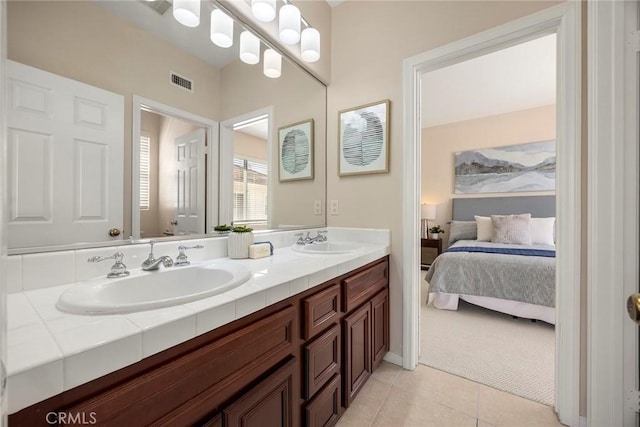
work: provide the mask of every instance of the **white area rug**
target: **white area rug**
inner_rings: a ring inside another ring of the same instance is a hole
[[[421,304],[421,348],[420,363],[444,371],[547,405],[554,405],[554,368],[555,334],[553,326],[540,321],[534,323],[526,319],[515,319],[510,316],[475,306],[461,300],[458,311],[437,310],[432,304]]]

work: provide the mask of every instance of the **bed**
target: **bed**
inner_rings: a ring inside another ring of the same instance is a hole
[[[519,317],[541,320],[555,325],[555,246],[553,240],[555,221],[555,196],[523,196],[498,198],[466,198],[453,200],[453,220],[451,224],[450,247],[442,254],[436,258],[427,273],[426,279],[429,284],[429,293],[437,309],[457,310],[459,299],[480,306]],[[514,219],[530,223],[531,241],[520,242],[501,239],[501,222]],[[492,224],[497,224],[495,230],[487,230],[487,220]],[[498,243],[491,241],[491,232]]]

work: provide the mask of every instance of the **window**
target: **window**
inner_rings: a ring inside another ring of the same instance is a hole
[[[141,136],[140,141],[140,160],[139,195],[140,210],[149,210],[150,206],[150,138],[147,136]]]
[[[233,173],[234,181],[234,196],[233,219],[234,223],[266,223],[267,219],[267,199],[268,169],[267,164],[239,158],[234,158],[234,169]]]

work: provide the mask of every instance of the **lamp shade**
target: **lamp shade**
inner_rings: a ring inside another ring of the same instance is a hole
[[[216,9],[211,12],[211,29],[210,35],[212,42],[218,46],[225,48],[232,46],[233,42],[233,19],[227,15],[220,9]]]
[[[173,17],[180,23],[188,27],[197,27],[200,22],[200,0],[173,0]]]
[[[300,33],[301,15],[299,10],[295,5],[287,4],[280,8],[279,15],[279,37],[282,42],[290,45],[298,43],[300,40]]]
[[[263,22],[272,22],[276,15],[276,0],[251,0],[251,6],[252,12],[255,18]]]
[[[421,207],[421,217],[422,219],[435,220],[436,218],[437,209],[437,205],[433,204],[422,204]]]
[[[246,63],[252,65],[257,64],[260,60],[260,41],[258,37],[257,37],[249,31],[243,31],[240,35],[240,51],[239,55],[241,60]]]
[[[277,78],[281,76],[282,57],[279,53],[272,49],[266,49],[264,52],[264,60],[263,71],[265,75],[270,78]]]
[[[301,36],[301,58],[307,62],[316,62],[320,57],[320,33],[316,29],[309,27],[302,31]]]

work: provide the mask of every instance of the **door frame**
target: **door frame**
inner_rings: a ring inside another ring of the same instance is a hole
[[[588,201],[588,258],[587,391],[587,414],[590,425],[636,426],[639,403],[638,380],[638,327],[627,317],[624,309],[627,296],[638,291],[638,182],[639,171],[638,124],[638,52],[640,48],[640,35],[638,31],[638,15],[640,7],[637,2],[590,1],[588,5],[588,112]]]
[[[421,191],[420,174],[421,142],[421,75],[425,73],[547,34],[557,33],[558,47],[557,116],[557,154],[558,168],[556,186],[557,196],[557,261],[556,282],[564,285],[556,287],[556,311],[555,408],[562,423],[573,426],[579,426],[580,357],[581,215],[581,2],[567,2],[452,43],[406,59],[404,63],[404,149],[403,210],[403,368],[413,369],[417,366],[419,353],[419,323],[420,301],[419,270],[419,215]]]
[[[207,143],[206,152],[208,159],[205,165],[206,171],[206,221],[205,234],[207,234],[206,228],[218,224],[219,189],[217,168],[219,160],[219,153],[218,122],[213,120],[172,107],[137,95],[133,95],[132,120],[132,178],[131,196],[132,204],[131,209],[132,215],[131,236],[135,239],[140,239],[140,226],[139,193],[133,190],[139,187],[139,151],[141,131],[141,112],[144,106],[148,107],[156,112],[194,123],[199,126],[205,128]]]
[[[231,224],[233,221],[233,207],[234,203],[233,194],[233,158],[234,154],[233,133],[233,125],[260,116],[267,115],[268,125],[267,152],[268,164],[267,162],[268,182],[267,205],[267,223],[273,216],[273,189],[278,182],[278,175],[273,173],[273,162],[274,106],[268,106],[222,121],[220,128],[220,198],[220,212],[219,216],[221,224]]]

